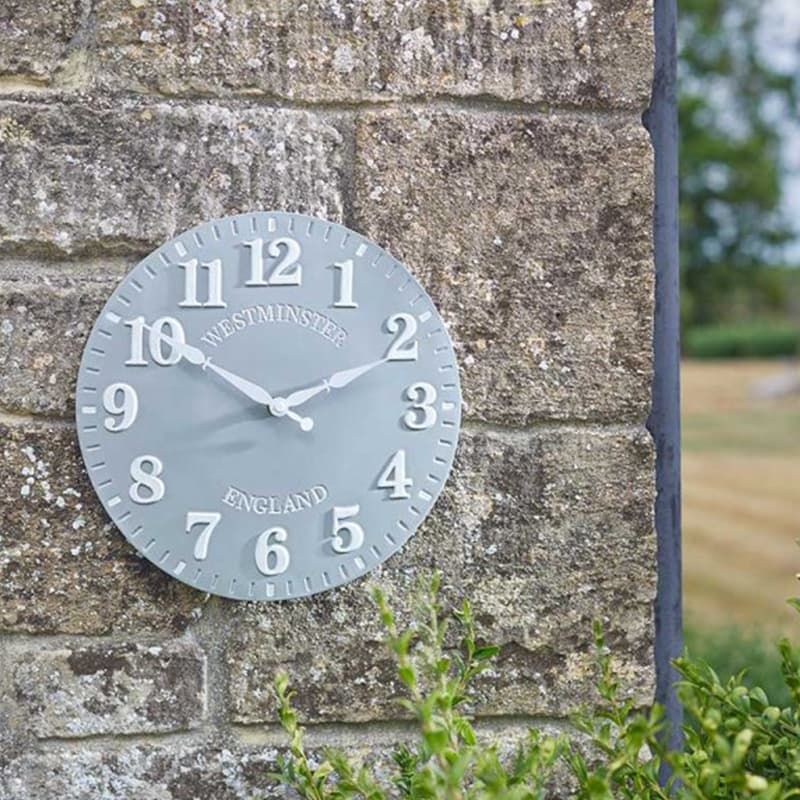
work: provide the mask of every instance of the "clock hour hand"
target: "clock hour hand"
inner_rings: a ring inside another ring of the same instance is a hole
[[[159,331],[157,335],[173,348],[179,355],[190,363],[212,371],[255,402],[266,407],[277,416],[288,416],[299,424],[303,431],[310,431],[313,426],[313,420],[308,417],[303,417],[289,410],[276,413],[273,409],[275,400],[266,389],[213,363],[211,359],[199,348]],[[153,332],[151,326],[144,324],[145,328]]]
[[[381,359],[359,366],[335,372],[329,377],[318,384],[293,392],[285,398],[286,407],[290,409],[306,402],[318,394],[329,391],[333,388],[342,388],[357,378],[385,362],[386,358]],[[277,403],[284,399],[278,398]]]

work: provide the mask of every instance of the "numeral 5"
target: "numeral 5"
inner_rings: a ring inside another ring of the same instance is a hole
[[[359,524],[351,519],[359,513],[361,507],[357,504],[352,506],[340,507],[334,507],[332,514],[333,519],[331,544],[334,551],[338,553],[347,553],[357,550],[364,544],[364,530]]]

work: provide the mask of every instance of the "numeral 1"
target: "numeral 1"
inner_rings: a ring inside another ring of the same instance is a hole
[[[333,266],[339,272],[338,291],[338,296],[333,305],[338,308],[357,308],[358,304],[353,299],[353,283],[354,263],[351,258],[341,262],[335,262]]]
[[[357,550],[364,544],[364,530],[359,524],[351,519],[359,513],[361,507],[357,504],[352,506],[339,507],[333,506],[333,524],[331,546],[336,553],[347,553]]]
[[[282,258],[276,265],[267,279],[264,278],[264,240],[259,237],[243,243],[250,248],[250,277],[244,285],[249,286],[286,285],[301,285],[302,277],[302,266],[297,263],[301,253],[301,248],[297,241],[288,237],[281,237],[270,241],[267,247],[267,252],[270,257],[278,258],[282,255],[282,247],[286,249]]]
[[[378,478],[377,487],[383,489],[390,489],[390,499],[408,499],[410,496],[408,490],[413,484],[413,480],[407,476],[406,465],[406,455],[405,450],[401,449],[394,454]]]
[[[194,556],[196,560],[205,560],[207,556],[210,538],[215,528],[221,519],[221,514],[217,512],[197,512],[191,511],[186,513],[186,521],[185,530],[187,534],[191,532],[192,528],[196,525],[202,525],[204,526],[195,544],[194,551]]]
[[[208,300],[202,303],[197,300],[198,280],[198,259],[192,259],[187,262],[177,265],[185,271],[184,292],[184,298],[178,306],[190,308],[211,307],[227,307],[222,297],[222,263],[220,259],[215,259],[207,263],[200,264],[208,273]]]

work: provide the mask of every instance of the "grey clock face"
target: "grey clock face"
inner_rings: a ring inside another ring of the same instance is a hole
[[[277,600],[314,594],[358,578],[400,548],[430,511],[448,475],[456,449],[460,418],[458,373],[451,341],[430,298],[406,269],[382,249],[342,226],[298,214],[260,212],[206,222],[164,245],[134,268],[111,296],[97,320],[85,347],[76,388],[76,410],[80,445],[90,479],[108,514],[135,548],[165,572],[201,590],[236,599]]]

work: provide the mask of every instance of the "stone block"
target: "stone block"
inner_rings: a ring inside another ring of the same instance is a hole
[[[125,632],[181,631],[199,614],[206,596],[170,578],[137,554],[110,523],[95,496],[82,467],[74,427],[64,424],[23,422],[11,424],[0,422],[0,508],[4,509],[0,525],[0,631],[97,634],[114,631]]]
[[[42,800],[59,797],[84,800],[128,800],[135,797],[139,800],[276,800],[295,794],[273,781],[268,774],[276,769],[278,756],[286,755],[287,736],[281,731],[248,730],[240,736],[228,735],[223,746],[214,742],[173,742],[169,744],[147,744],[119,741],[112,747],[86,743],[81,747],[52,746],[42,752],[33,747],[26,753],[19,753],[4,766],[0,760],[0,796],[5,800]],[[391,755],[398,744],[412,745],[418,739],[413,725],[366,729],[338,726],[324,730],[308,729],[306,740],[306,750],[312,763],[319,763],[327,747],[341,748],[346,755],[371,769],[384,786],[397,771]],[[528,726],[521,720],[500,726],[482,723],[477,726],[478,742],[496,745],[501,759],[506,762],[513,758],[517,744],[527,735]],[[558,768],[548,800],[571,797],[563,788],[571,783],[563,768]],[[556,735],[564,729],[551,725],[535,724],[546,735]],[[586,749],[581,737],[575,737],[579,746]]]
[[[253,209],[278,209],[308,212],[340,222],[342,214],[340,184],[341,136],[337,129],[309,112],[262,108],[236,109],[203,102],[187,105],[99,97],[68,104],[0,102],[0,131],[13,130],[0,147],[0,169],[4,177],[4,190],[0,196],[0,252],[39,255],[145,254],[176,234],[204,220]]]
[[[468,417],[508,424],[525,424],[542,419],[644,422],[649,411],[653,299],[651,151],[647,135],[638,121],[570,115],[400,111],[362,114],[356,130],[355,227],[409,265],[433,296],[456,341]]]
[[[273,787],[266,773],[275,768],[276,748],[240,748],[233,746],[183,744],[151,745],[122,742],[114,747],[103,747],[86,744],[79,748],[44,752],[31,752],[9,763],[0,773],[0,796],[5,800],[50,800],[55,797],[86,800],[199,800],[250,800],[255,796],[270,800],[285,797],[284,791]]]
[[[74,269],[64,263],[53,269],[34,263],[24,273],[20,271],[21,280],[4,280],[4,270],[0,267],[0,407],[10,411],[74,418],[74,393],[79,361],[87,336],[96,317],[122,275],[122,271],[103,281],[104,267],[96,265],[96,274],[92,275],[90,269]]]
[[[650,702],[654,686],[652,604],[655,593],[652,448],[648,434],[634,429],[625,432],[558,430],[529,433],[500,433],[469,430],[463,434],[453,474],[427,523],[401,551],[369,578],[310,599],[272,605],[225,605],[233,625],[226,655],[230,674],[229,694],[234,721],[246,723],[268,722],[276,717],[271,685],[275,673],[286,670],[297,690],[297,705],[307,720],[367,721],[403,715],[395,700],[402,694],[391,658],[382,645],[382,633],[370,595],[371,583],[381,584],[403,620],[408,618],[417,577],[437,567],[443,574],[445,599],[459,603],[465,596],[473,603],[482,639],[501,646],[497,667],[479,681],[477,713],[487,715],[565,715],[594,696],[592,624],[596,618],[604,623],[623,687],[643,702]]]
[[[80,0],[7,0],[0,7],[0,35],[3,44],[0,50],[0,77],[21,78],[43,83],[49,83],[59,68],[63,67],[72,49],[73,40],[79,33],[83,18],[84,3]],[[4,138],[4,126],[0,121],[0,143]]]
[[[598,0],[576,3],[571,0],[493,0],[394,2],[359,1],[345,4],[319,0],[299,4],[286,0],[264,4],[224,0],[164,4],[153,1],[99,0],[96,10],[99,81],[103,87],[169,94],[257,94],[312,102],[375,101],[431,95],[484,96],[535,103],[557,103],[584,107],[617,106],[644,109],[649,96],[652,55],[652,7],[646,0]]]
[[[205,673],[205,657],[198,647],[189,641],[160,642],[155,640],[149,643],[106,643],[80,644],[52,649],[42,647],[11,650],[6,656],[6,679],[11,685],[8,693],[20,724],[39,737],[75,738],[99,734],[127,734],[175,731],[196,728],[203,720],[206,700]]]

